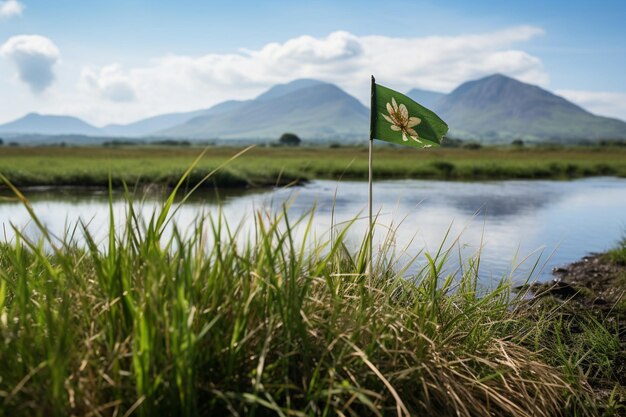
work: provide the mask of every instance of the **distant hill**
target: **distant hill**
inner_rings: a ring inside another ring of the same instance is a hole
[[[465,83],[441,99],[433,109],[450,125],[450,136],[481,139],[486,142],[503,142],[518,138],[537,141],[550,140],[565,142],[583,140],[594,140],[604,138],[626,138],[626,123],[620,120],[595,115],[568,101],[539,87],[521,82],[502,75],[498,74]]]
[[[37,113],[30,113],[23,117],[8,123],[0,125],[0,133],[5,134],[27,134],[50,135],[70,134],[79,135],[89,135],[96,136],[100,134],[99,129],[89,124],[78,118],[70,116],[42,115]]]
[[[275,139],[285,132],[293,132],[306,139],[366,138],[369,127],[369,110],[356,99],[335,85],[312,80],[297,80],[290,83],[276,86],[260,96],[229,111],[197,117],[183,124],[157,133],[157,136],[196,139]]]
[[[415,88],[406,93],[406,95],[418,103],[430,109],[433,109],[446,94],[428,90],[424,90]]]
[[[104,126],[101,130],[103,134],[111,136],[134,137],[138,137],[147,136],[159,131],[184,123],[196,117],[219,113],[231,110],[245,103],[245,101],[230,100],[218,104],[210,108],[188,112],[172,113],[155,116],[127,124],[112,124]]]
[[[136,138],[153,135],[157,133],[185,123],[197,117],[213,115],[233,110],[251,101],[227,100],[229,101],[222,102],[207,109],[203,109],[187,112],[181,112],[164,114],[151,117],[127,124],[113,124],[107,125],[101,128],[101,134],[109,136],[132,137]],[[256,100],[269,100],[302,88],[318,85],[323,83],[319,81],[308,79],[300,79],[287,84],[277,85],[259,96]]]

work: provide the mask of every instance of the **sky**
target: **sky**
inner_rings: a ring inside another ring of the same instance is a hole
[[[77,116],[93,124],[126,123],[157,114],[206,108],[224,100],[253,98],[273,85],[301,78],[313,78],[337,84],[366,104],[369,98],[369,75],[373,73],[381,84],[403,92],[415,87],[447,93],[466,81],[499,72],[553,91],[597,114],[626,119],[626,1],[542,0],[454,1],[438,0],[335,1],[183,0],[0,0],[0,124],[32,112]]]

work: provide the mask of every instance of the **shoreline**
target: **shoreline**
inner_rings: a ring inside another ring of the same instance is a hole
[[[529,289],[534,295],[535,299],[548,297],[561,301],[567,301],[573,309],[584,308],[588,311],[593,310],[615,314],[626,314],[626,263],[613,262],[608,259],[607,253],[592,253],[562,267],[554,268],[552,272],[554,278],[551,282],[537,283],[519,287],[518,289]]]
[[[626,408],[626,239],[621,241],[619,247],[604,253],[592,253],[570,264],[553,269],[554,278],[552,282],[538,283],[517,287],[517,291],[527,291],[530,297],[520,313],[536,320],[545,319],[549,322],[547,334],[556,340],[549,345],[549,349],[561,350],[568,355],[574,352],[582,353],[580,366],[584,372],[586,382],[595,395],[607,403],[612,403],[619,409]],[[584,356],[593,351],[589,360]],[[545,311],[553,312],[545,317]]]
[[[259,178],[253,181],[246,177],[237,178],[227,174],[223,181],[218,174],[215,178],[211,178],[198,188],[203,189],[259,190],[277,187],[301,186],[317,180],[368,182],[360,176],[323,176],[305,177]],[[471,182],[537,181],[560,181],[565,182],[586,179],[599,178],[626,179],[624,176],[607,174],[576,176],[571,177],[553,176],[540,177],[534,176],[499,176],[495,177],[483,176],[456,178],[451,178],[431,176],[408,176],[384,175],[376,177],[376,181],[397,181],[408,180],[454,182],[458,183]],[[11,175],[6,175],[10,182],[20,190],[48,191],[61,190],[83,190],[97,192],[107,191],[109,187],[108,179],[96,180],[86,177],[84,181],[76,180],[76,178],[66,181],[55,177],[56,183],[48,180],[36,181],[20,179],[14,180]],[[173,189],[176,183],[167,178],[146,181],[139,179],[138,181],[128,182],[124,178],[112,177],[111,188],[116,191],[124,190],[125,184],[130,189],[137,189],[150,190],[156,188],[161,188],[166,191]],[[10,191],[9,187],[1,182],[0,187],[0,193]],[[194,180],[189,180],[188,184],[195,184]]]

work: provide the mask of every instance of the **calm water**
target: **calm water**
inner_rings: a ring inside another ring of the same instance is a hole
[[[449,228],[450,232],[444,246],[454,248],[456,255],[449,264],[449,271],[458,268],[459,252],[463,258],[481,251],[481,278],[484,283],[512,274],[518,282],[524,280],[537,259],[541,270],[534,275],[543,280],[549,279],[552,268],[578,259],[588,253],[606,250],[616,243],[626,229],[626,179],[596,178],[566,182],[552,181],[509,181],[472,183],[406,180],[376,182],[374,188],[375,212],[379,212],[378,226],[375,241],[381,243],[390,227],[396,229],[395,244],[401,264],[422,250],[433,252],[437,250]],[[255,211],[276,212],[287,202],[291,220],[315,207],[314,228],[317,238],[328,238],[332,222],[338,224],[367,214],[367,184],[362,182],[315,181],[305,186],[259,192],[223,192],[218,199],[213,192],[198,195],[181,209],[175,219],[181,228],[189,227],[200,213],[215,216],[220,207],[230,225],[241,223],[245,234],[252,231],[252,216]],[[108,224],[107,193],[71,190],[30,190],[26,193],[39,217],[55,234],[61,235],[80,219],[89,223],[90,231],[102,240],[106,236]],[[0,222],[4,231],[4,239],[12,239],[11,223],[32,237],[37,237],[37,231],[24,208],[15,202],[0,199]],[[367,220],[362,218],[352,226],[348,241],[357,243],[366,230]],[[120,218],[125,215],[125,205],[120,197],[115,197],[114,214]],[[157,199],[147,199],[142,206],[146,218],[158,204]],[[414,271],[423,264],[423,258],[419,257],[409,270]]]

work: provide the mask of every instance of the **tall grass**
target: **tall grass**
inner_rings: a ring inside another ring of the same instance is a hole
[[[369,415],[518,416],[594,415],[597,411],[582,377],[557,361],[546,363],[540,342],[534,347],[528,341],[539,337],[546,328],[518,311],[520,300],[512,295],[505,280],[486,293],[478,287],[478,259],[468,260],[465,268],[449,275],[443,272],[449,252],[443,250],[429,255],[427,267],[414,276],[403,276],[390,267],[394,258],[391,239],[378,250],[371,281],[365,275],[368,249],[366,235],[360,248],[350,252],[345,242],[346,229],[326,242],[312,237],[311,214],[291,220],[284,211],[274,214],[257,212],[254,233],[247,234],[219,216],[198,218],[193,228],[180,231],[172,220],[176,190],[152,216],[144,220],[133,198],[127,193],[127,216],[122,220],[111,217],[107,242],[96,242],[85,224],[62,237],[51,236],[20,192],[14,189],[44,236],[35,242],[16,228],[14,240],[0,245],[0,416],[60,415],[125,416],[199,415],[360,416]],[[85,247],[74,243],[79,232],[87,240]]]
[[[626,234],[624,234],[616,246],[605,254],[605,258],[610,262],[616,264],[626,265]]]

